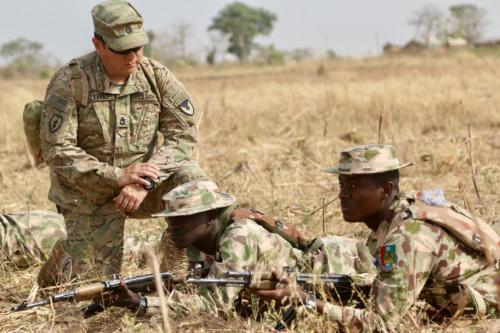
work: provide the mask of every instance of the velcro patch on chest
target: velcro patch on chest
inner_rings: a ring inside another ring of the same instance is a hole
[[[194,107],[188,98],[178,105],[178,107],[181,111],[187,115],[192,116],[194,113]]]
[[[396,251],[396,247],[393,243],[389,245],[384,245],[380,246],[379,256],[378,260],[378,267],[380,271],[387,272],[392,272],[397,267],[398,261],[398,257]]]
[[[113,99],[113,95],[111,94],[104,93],[99,91],[92,91],[89,95],[89,100],[92,101],[96,102],[103,101],[108,101]]]
[[[133,93],[130,97],[133,102],[149,101],[153,102],[158,100],[157,96],[151,91],[147,91],[143,92],[139,92]]]
[[[119,115],[117,118],[117,128],[128,128],[129,126],[129,120],[128,116],[124,115]]]

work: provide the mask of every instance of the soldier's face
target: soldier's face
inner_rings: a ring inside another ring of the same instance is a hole
[[[143,56],[143,48],[134,49],[129,52],[125,54],[120,54],[116,53],[109,48],[105,43],[93,37],[93,42],[97,52],[101,59],[103,63],[106,70],[110,76],[128,76],[136,71]]]
[[[384,187],[376,185],[376,183],[370,175],[339,175],[339,184],[340,188],[339,195],[343,217],[346,222],[361,222],[366,221],[371,217],[375,215],[383,209],[383,205],[387,196],[385,192]]]
[[[209,215],[205,212],[204,212],[193,215],[187,216],[169,217],[167,220],[168,225],[167,232],[170,233],[172,240],[176,248],[182,249],[187,247],[209,235],[210,229],[209,223],[210,219]]]

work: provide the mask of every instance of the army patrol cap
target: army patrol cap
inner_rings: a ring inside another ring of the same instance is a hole
[[[235,203],[235,198],[227,193],[219,192],[216,184],[210,181],[192,181],[179,186],[175,188],[163,196],[163,200],[165,204],[165,210],[152,216],[159,217],[184,216],[192,215],[218,208],[230,206],[231,204]]]
[[[94,30],[97,35],[101,36],[108,47],[117,51],[121,51],[146,45],[150,41],[143,27],[143,18],[139,13],[129,2],[121,0],[108,0],[96,5],[91,11],[94,25]]]
[[[330,173],[345,174],[345,175],[368,174],[381,173],[404,168],[414,164],[414,162],[401,164],[396,155],[395,149],[392,145],[376,144],[369,145],[362,145],[349,148],[341,151],[340,155],[339,164],[336,166],[324,169],[322,171]]]

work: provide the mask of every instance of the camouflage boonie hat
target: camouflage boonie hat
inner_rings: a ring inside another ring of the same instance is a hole
[[[109,0],[96,5],[91,12],[93,20],[95,33],[103,38],[104,42],[112,49],[117,51],[121,51],[146,45],[150,40],[143,28],[143,18],[139,13],[129,2],[121,0]]]
[[[192,181],[179,186],[175,188],[163,196],[163,200],[165,204],[165,210],[152,216],[159,217],[184,216],[192,215],[206,211],[229,206],[235,202],[235,198],[227,193],[219,192],[216,184],[210,181]]]
[[[414,164],[413,162],[402,164],[396,156],[395,148],[391,145],[377,144],[371,144],[352,147],[341,151],[338,165],[330,168],[323,169],[324,172],[349,175],[382,173],[389,171],[396,170],[410,166]]]

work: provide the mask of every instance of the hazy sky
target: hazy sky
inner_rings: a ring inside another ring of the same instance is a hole
[[[414,29],[407,23],[415,10],[426,4],[433,3],[445,10],[449,5],[466,2],[473,3],[488,10],[487,38],[500,37],[500,1],[496,0],[457,1],[445,0],[275,0],[243,0],[246,4],[265,8],[277,14],[278,18],[273,33],[268,37],[258,39],[265,44],[274,43],[277,48],[287,50],[306,47],[322,51],[331,49],[339,54],[357,56],[377,54],[384,42],[403,43],[414,37]],[[64,62],[91,49],[90,39],[93,31],[90,13],[92,7],[100,1],[88,0],[2,0],[0,6],[0,44],[20,36],[42,42],[45,46],[45,51],[50,52]],[[144,16],[146,29],[165,30],[177,22],[186,22],[192,26],[193,35],[189,44],[189,49],[202,52],[209,44],[206,30],[212,19],[225,4],[232,2],[227,0],[183,0],[177,1],[155,0],[136,0],[132,2]]]

